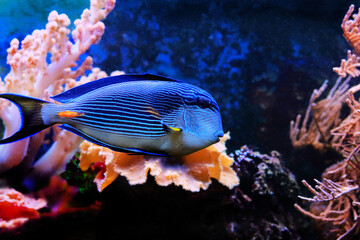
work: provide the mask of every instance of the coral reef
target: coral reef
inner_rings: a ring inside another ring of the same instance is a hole
[[[56,206],[65,206],[66,211],[54,218],[52,213],[42,213],[40,219],[26,223],[21,229],[16,232],[16,237],[10,232],[1,233],[0,237],[13,237],[11,239],[25,239],[32,238],[45,239],[50,236],[54,239],[63,239],[71,235],[76,236],[80,239],[117,239],[119,231],[123,239],[140,239],[152,237],[159,239],[168,239],[170,235],[175,239],[309,239],[312,233],[306,220],[293,206],[297,198],[299,188],[294,177],[285,166],[280,154],[274,151],[269,155],[256,152],[245,146],[231,154],[234,161],[233,167],[242,184],[229,189],[215,180],[206,191],[195,192],[187,191],[173,185],[165,187],[159,186],[154,177],[150,175],[144,184],[130,185],[126,178],[119,177],[102,191],[101,196],[102,206],[100,210],[98,205],[90,205],[82,211],[72,212],[67,208],[77,209],[72,202],[78,197],[85,203],[89,197],[93,202],[95,193],[99,196],[95,186],[85,186],[87,194],[73,194],[71,188],[57,178],[52,178],[51,182],[52,188],[39,191],[36,195],[48,199],[48,205],[57,208],[61,212],[64,208]],[[73,167],[80,162],[76,156],[73,161],[67,165],[67,171],[63,175],[69,183],[80,185],[84,183],[83,172]],[[87,178],[102,174],[103,165],[99,164],[86,172]],[[58,229],[60,223],[64,231],[53,237],[53,229]],[[61,204],[57,204],[62,199],[69,199]],[[63,191],[69,192],[64,196]]]
[[[117,239],[113,232],[121,232],[123,238],[139,239],[153,237],[160,239],[167,239],[170,235],[176,239],[308,239],[311,233],[308,229],[305,219],[293,206],[297,198],[299,188],[294,177],[286,167],[277,152],[272,152],[270,156],[253,151],[245,146],[233,154],[234,160],[234,169],[239,177],[241,184],[230,190],[215,181],[209,187],[206,191],[195,192],[185,191],[176,186],[160,187],[151,176],[145,184],[130,186],[126,178],[118,178],[110,185],[103,190],[102,194],[104,204],[99,216],[98,230],[100,239]],[[112,220],[114,216],[120,216],[116,222]]]
[[[48,99],[49,96],[57,94],[67,89],[83,83],[90,79],[75,80],[92,68],[92,58],[88,57],[80,64],[78,64],[79,57],[88,50],[91,45],[99,41],[104,31],[105,25],[101,22],[113,8],[115,0],[92,0],[90,9],[84,10],[81,18],[75,21],[75,29],[71,32],[73,41],[69,40],[70,29],[69,31],[70,19],[64,14],[59,15],[56,11],[50,12],[45,30],[36,30],[25,38],[21,43],[16,39],[12,40],[8,52],[7,63],[11,66],[11,70],[1,82],[0,92],[8,92],[17,93],[39,98]],[[71,158],[80,141],[79,137],[65,131],[57,132],[54,143],[35,165],[35,170],[38,174],[51,175],[63,167],[64,163]],[[44,132],[17,142],[0,146],[0,172],[3,172],[19,164],[26,159],[27,164],[31,165],[33,159],[44,141]],[[21,120],[16,106],[4,100],[0,104],[0,116],[5,126],[5,137],[10,136],[20,128]]]
[[[173,183],[181,186],[185,189],[193,192],[208,188],[211,182],[211,178],[217,179],[222,184],[226,186],[230,189],[239,184],[239,180],[235,172],[231,167],[233,163],[233,159],[226,154],[225,141],[231,137],[227,133],[221,140],[221,141],[206,148],[185,156],[177,158],[170,158],[127,154],[113,151],[107,148],[85,141],[80,145],[80,168],[84,171],[88,170],[90,166],[95,165],[95,167],[102,168],[96,176],[95,181],[100,192],[116,179],[119,175],[125,176],[131,185],[146,183],[148,173],[155,177],[156,182],[162,186],[167,186]]]
[[[360,227],[359,213],[360,197],[359,187],[360,182],[359,137],[359,117],[360,103],[354,96],[360,89],[360,85],[350,86],[350,80],[360,75],[359,66],[360,40],[359,36],[360,22],[360,13],[353,13],[355,5],[351,5],[345,17],[341,26],[344,32],[344,36],[354,50],[354,54],[348,51],[348,60],[341,60],[341,66],[333,69],[340,77],[337,81],[327,97],[317,102],[314,102],[326,87],[326,82],[319,90],[315,90],[311,98],[307,112],[303,120],[302,127],[299,128],[300,117],[298,116],[296,122],[291,122],[291,129],[290,134],[294,147],[300,147],[311,144],[317,149],[332,148],[339,152],[343,156],[343,160],[334,164],[326,169],[322,176],[322,181],[315,180],[317,186],[313,187],[304,180],[303,183],[310,191],[314,195],[312,198],[306,197],[299,198],[311,203],[308,211],[296,204],[295,206],[299,211],[315,220],[320,236],[324,239],[346,239],[359,237]],[[347,106],[349,108],[348,115],[344,118],[341,113],[342,109]]]

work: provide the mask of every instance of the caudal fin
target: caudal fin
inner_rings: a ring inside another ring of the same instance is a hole
[[[9,137],[4,139],[0,140],[0,144],[10,143],[16,141],[17,141],[32,135],[50,126],[43,123],[41,113],[42,105],[50,103],[45,101],[38,99],[10,93],[6,93],[4,94],[0,94],[0,98],[8,99],[12,102],[19,108],[21,116],[22,123],[20,129],[16,133]]]

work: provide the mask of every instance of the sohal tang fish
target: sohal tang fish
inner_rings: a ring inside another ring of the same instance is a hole
[[[219,137],[223,136],[221,118],[218,105],[211,95],[198,87],[182,82],[155,75],[146,74],[142,75],[123,75],[105,78],[73,88],[52,98],[62,104],[51,103],[41,100],[14,94],[0,94],[0,97],[14,102],[19,108],[22,115],[22,125],[19,131],[10,137],[0,141],[0,144],[8,143],[22,139],[38,132],[54,124],[63,123],[60,127],[76,134],[90,141],[117,151],[138,154],[177,156],[189,154],[219,141]]]

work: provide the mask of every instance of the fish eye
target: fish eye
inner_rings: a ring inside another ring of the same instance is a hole
[[[199,107],[202,109],[206,109],[206,108],[210,109],[214,111],[218,109],[217,105],[210,99],[204,96],[196,96],[198,97],[190,98],[186,98],[184,99],[184,103],[190,105],[194,105]]]
[[[202,97],[197,97],[196,101],[198,106],[201,108],[210,108],[211,106],[212,105],[210,100],[206,98]]]

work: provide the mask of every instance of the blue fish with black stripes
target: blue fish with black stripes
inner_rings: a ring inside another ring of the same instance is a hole
[[[20,129],[10,137],[0,140],[0,145],[16,141],[32,135],[55,124],[62,124],[60,127],[76,134],[89,141],[116,151],[134,154],[169,156],[179,156],[189,154],[218,142],[223,133],[220,111],[217,103],[209,93],[200,88],[190,84],[157,75],[145,74],[141,75],[123,75],[108,77],[79,86],[52,97],[57,103],[53,103],[25,96],[8,93],[0,94],[0,98],[5,98],[16,104],[22,114],[22,124]]]

